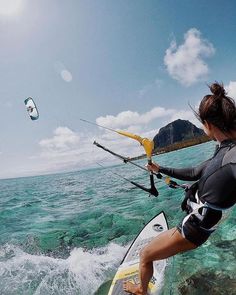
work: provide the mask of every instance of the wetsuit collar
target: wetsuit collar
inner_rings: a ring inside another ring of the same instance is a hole
[[[236,140],[230,139],[226,139],[222,141],[219,146],[221,149],[221,147],[225,147],[233,144],[234,146],[236,144]]]
[[[224,141],[218,143],[215,148],[214,156],[216,156],[216,155],[219,151],[221,149],[226,147],[230,147],[230,149],[234,146],[236,145],[236,140],[230,139],[227,139],[223,140]]]

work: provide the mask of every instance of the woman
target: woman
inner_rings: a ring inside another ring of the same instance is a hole
[[[219,143],[213,157],[194,168],[178,169],[162,167],[155,163],[147,166],[150,171],[156,172],[160,172],[181,180],[197,181],[187,189],[186,195],[181,207],[187,212],[186,216],[178,226],[163,233],[150,242],[140,253],[140,267],[139,271],[140,281],[140,285],[135,285],[130,282],[125,282],[123,287],[126,292],[134,294],[146,295],[149,282],[153,274],[153,261],[167,258],[182,252],[197,248],[205,242],[216,228],[222,216],[222,210],[226,209],[234,205],[236,201],[236,108],[234,100],[226,96],[226,94],[223,84],[215,83],[209,87],[212,93],[211,95],[206,95],[202,100],[199,107],[198,113],[194,113],[202,123],[204,131],[210,138]]]

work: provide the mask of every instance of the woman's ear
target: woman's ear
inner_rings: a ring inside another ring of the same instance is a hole
[[[213,129],[212,128],[211,123],[209,123],[209,122],[205,120],[204,122],[204,126],[209,130]]]
[[[212,131],[213,127],[211,123],[210,123],[205,120],[203,124],[203,129],[207,136],[212,137]]]

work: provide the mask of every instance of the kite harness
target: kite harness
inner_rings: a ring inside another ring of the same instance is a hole
[[[195,181],[186,191],[185,197],[181,206],[183,210],[187,212],[187,215],[178,226],[178,229],[181,235],[198,246],[205,242],[213,231],[214,232],[220,220],[222,219],[223,211],[228,209],[234,205],[236,201],[236,142],[232,140],[225,140],[217,147],[213,157],[194,168],[176,169],[165,167],[160,167],[160,172],[164,173],[168,175],[182,180]]]

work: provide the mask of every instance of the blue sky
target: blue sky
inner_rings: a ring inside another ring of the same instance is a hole
[[[24,176],[55,172],[78,170],[95,165],[96,161],[111,163],[114,159],[92,145],[94,139],[125,155],[137,155],[143,152],[135,142],[121,138],[117,135],[83,123],[78,118],[84,118],[112,128],[122,129],[152,138],[161,127],[175,119],[179,118],[197,122],[188,106],[188,101],[195,107],[208,91],[206,84],[216,80],[224,82],[230,95],[236,98],[236,78],[235,74],[236,54],[236,44],[235,40],[236,22],[235,15],[236,1],[161,1],[101,0],[97,1],[63,0],[10,0],[0,0],[0,61],[1,65],[0,110],[1,141],[0,146],[0,161],[1,165],[0,178]],[[34,122],[28,118],[24,105],[24,99],[30,96],[34,98],[40,113],[40,118]]]

